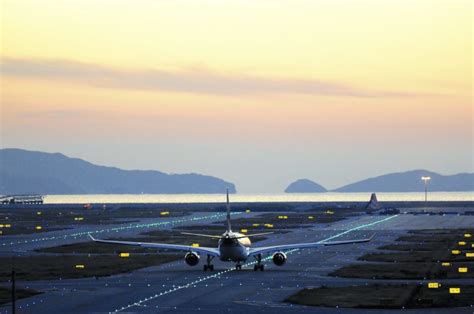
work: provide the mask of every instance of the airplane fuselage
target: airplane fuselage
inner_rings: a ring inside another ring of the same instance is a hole
[[[250,239],[244,235],[240,233],[226,232],[219,241],[218,245],[219,253],[220,253],[219,258],[222,261],[226,261],[241,262],[246,261],[249,255],[249,247],[251,244]]]

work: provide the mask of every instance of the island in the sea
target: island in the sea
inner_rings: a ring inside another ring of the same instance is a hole
[[[462,173],[451,175],[442,175],[433,171],[423,170],[413,170],[404,172],[392,173],[362,180],[329,191],[332,192],[418,192],[424,190],[424,182],[420,179],[423,177],[429,177],[429,190],[440,192],[455,192],[474,191],[474,173]],[[306,179],[302,179],[292,183],[286,188],[285,192],[290,193],[307,193],[326,192],[316,188],[322,186]]]
[[[285,193],[322,193],[327,192],[326,188],[325,188],[321,185],[315,182],[308,179],[300,179],[294,182],[293,182],[285,189]]]

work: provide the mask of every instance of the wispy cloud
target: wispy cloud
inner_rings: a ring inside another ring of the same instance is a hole
[[[105,88],[114,88],[140,90],[149,90],[183,92],[190,93],[236,95],[275,93],[289,93],[323,95],[363,97],[409,97],[418,95],[413,93],[385,91],[371,91],[340,83],[314,79],[298,79],[290,78],[286,79],[226,74],[204,70],[193,69],[179,72],[172,72],[155,69],[126,70],[98,65],[67,60],[3,58],[1,62],[1,72],[2,76],[64,81]]]

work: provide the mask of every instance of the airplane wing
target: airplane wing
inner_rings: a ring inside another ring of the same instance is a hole
[[[116,244],[138,246],[146,248],[166,249],[191,252],[190,251],[196,252],[200,254],[206,254],[217,257],[219,256],[219,251],[215,248],[202,247],[198,247],[183,245],[171,244],[159,243],[139,242],[125,241],[111,240],[107,240],[95,239],[92,235],[88,234],[91,240],[95,242],[101,243]]]
[[[314,248],[324,246],[342,245],[347,244],[361,243],[368,242],[373,239],[373,235],[372,237],[365,239],[348,240],[342,241],[326,241],[328,242],[323,241],[308,243],[285,244],[283,245],[272,246],[256,248],[250,248],[249,255],[254,256],[259,254],[270,253],[287,250],[297,249]]]

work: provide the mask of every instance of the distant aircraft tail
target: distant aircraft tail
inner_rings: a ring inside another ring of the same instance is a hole
[[[231,230],[230,210],[229,197],[229,191],[227,188],[226,193],[226,201],[227,217],[226,222],[227,226],[227,231],[230,232]]]

